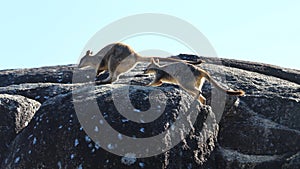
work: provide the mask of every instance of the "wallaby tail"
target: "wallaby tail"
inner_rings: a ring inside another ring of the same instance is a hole
[[[235,90],[237,91],[233,90],[228,90],[223,87],[218,83],[207,73],[205,73],[205,78],[212,84],[217,88],[220,90],[224,91],[225,92],[227,93],[225,94],[238,96],[242,96],[246,93],[242,90]]]
[[[205,61],[200,59],[195,60],[197,61],[185,61],[185,62],[193,65],[197,65],[203,63],[205,63]]]
[[[204,61],[200,59],[195,60],[197,61],[192,61],[177,59],[171,58],[167,58],[153,57],[154,60],[159,59],[159,61],[166,62],[182,62],[195,65],[199,64],[204,63]]]
[[[234,90],[228,90],[226,92],[228,95],[232,95],[241,96],[245,95],[245,92],[242,90],[232,91]]]
[[[139,57],[138,59],[139,61],[150,62],[152,58],[155,60],[158,60],[162,62],[182,62],[195,65],[199,64],[204,63],[204,61],[200,59],[198,59],[195,61],[190,61],[178,59],[170,58],[155,57]]]

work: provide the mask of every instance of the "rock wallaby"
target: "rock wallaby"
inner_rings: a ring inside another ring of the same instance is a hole
[[[156,62],[153,58],[151,62],[147,67],[144,72],[146,74],[155,74],[155,79],[147,86],[159,86],[163,83],[170,83],[178,85],[199,100],[201,104],[206,104],[206,99],[202,95],[202,87],[206,79],[217,88],[225,92],[230,95],[234,95],[241,96],[245,94],[245,92],[241,90],[233,91],[235,90],[227,90],[220,85],[204,70],[200,68],[190,64],[180,62],[176,63],[173,63],[162,66],[159,65],[158,60]]]
[[[109,76],[105,79],[96,83],[111,83],[117,80],[120,75],[129,71],[139,62],[151,62],[151,58],[158,59],[164,62],[184,62],[192,64],[200,64],[204,61],[198,60],[194,62],[170,58],[148,57],[142,57],[137,53],[129,46],[125,44],[117,42],[109,45],[100,50],[97,54],[93,56],[90,50],[87,51],[85,56],[80,60],[78,67],[80,68],[90,66],[96,69],[96,77],[107,71],[109,72]]]

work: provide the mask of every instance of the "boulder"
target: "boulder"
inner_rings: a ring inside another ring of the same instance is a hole
[[[15,70],[13,69],[5,70],[1,70],[0,73],[0,86],[3,87],[11,85],[14,85],[26,83],[40,83],[38,82],[45,83],[70,83],[72,80],[72,74],[74,70],[75,66],[76,65],[67,65],[63,66],[54,66],[37,68],[27,69],[19,69]]]
[[[286,160],[286,161],[282,168],[285,169],[295,169],[299,168],[300,164],[300,152],[298,152],[296,153]]]
[[[0,94],[20,95],[37,101],[41,103],[43,103],[48,100],[48,99],[56,96],[61,94],[65,94],[70,92],[74,89],[78,88],[81,85],[77,84],[70,84],[50,83],[30,83],[24,82],[26,83],[16,85],[12,85],[4,87],[0,87]]]
[[[10,152],[2,164],[2,168],[102,168],[175,168],[180,166],[180,168],[199,167],[205,162],[214,148],[218,130],[218,126],[214,119],[214,115],[209,106],[202,106],[184,91],[172,87],[160,88],[161,92],[156,95],[149,94],[155,92],[156,88],[136,86],[112,85],[93,86],[91,85],[77,90],[72,93],[62,94],[48,100],[41,106],[31,123],[22,131],[12,143],[10,148]],[[154,104],[152,112],[159,112],[158,116],[154,121],[147,123],[138,123],[133,120],[143,120],[143,116],[148,114],[142,115],[140,119],[129,120],[120,113],[121,110],[126,112],[135,116],[150,108],[149,99],[153,96]],[[163,133],[161,140],[151,139],[149,143],[144,141],[138,143],[133,140],[141,138],[150,138],[159,134]],[[122,109],[123,100],[127,100],[132,103],[131,112],[128,108],[119,110],[117,104],[121,104]],[[107,122],[117,132],[116,136],[104,123]],[[134,139],[127,144],[125,140],[127,135]],[[175,146],[170,150],[165,152],[162,148],[166,148],[169,146]],[[155,149],[162,149],[155,153],[150,151]],[[129,98],[123,93],[128,90]],[[112,136],[112,142],[106,142]],[[175,126],[176,119],[179,123]],[[173,143],[177,138],[178,142]],[[207,123],[207,119],[210,119],[209,123]],[[150,145],[147,151],[147,145]]]
[[[1,137],[0,144],[0,163],[8,152],[8,148],[11,143],[15,138],[18,133],[19,133],[27,126],[37,110],[40,106],[40,103],[31,99],[26,98],[22,96],[16,95],[0,94],[0,115],[1,119],[0,124],[0,139]]]
[[[300,136],[300,71],[266,64],[228,59],[210,58],[182,54],[176,57],[188,60],[201,59],[207,61],[199,66],[208,72],[223,86],[227,88],[244,90],[247,94],[242,97],[225,96],[215,91],[215,87],[206,82],[203,88],[203,94],[207,99],[207,105],[201,105],[182,89],[176,85],[165,84],[159,87],[146,87],[153,77],[143,75],[142,70],[146,67],[147,63],[138,64],[133,70],[121,76],[119,80],[113,84],[107,85],[95,85],[94,80],[95,69],[78,69],[73,65],[46,67],[30,69],[4,70],[0,71],[0,93],[19,97],[23,96],[43,103],[28,125],[10,139],[4,141],[6,146],[3,154],[2,168],[173,168],[209,168],[213,169],[234,168],[252,169],[267,168],[299,168]],[[128,145],[125,141],[128,137],[137,140],[155,137],[166,132],[163,139],[155,139],[152,143],[145,140],[141,143],[135,142]],[[162,153],[151,156],[151,150],[157,150]],[[180,135],[180,142],[174,146],[174,142]],[[180,127],[176,126],[176,121],[182,122]],[[161,115],[157,115],[158,110],[164,110]],[[5,131],[1,130],[1,135],[6,135]],[[100,78],[105,78],[108,74],[104,74]],[[108,124],[112,128],[107,128],[104,124]],[[98,137],[99,133],[106,134]],[[155,147],[144,148],[151,145]],[[148,119],[149,115],[155,115]]]

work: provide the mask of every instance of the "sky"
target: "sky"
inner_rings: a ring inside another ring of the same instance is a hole
[[[300,12],[300,1],[293,0],[279,1],[273,1],[267,0],[263,1],[255,0],[244,2],[236,0],[229,0],[225,1],[217,0],[206,1],[194,0],[187,1],[169,0],[160,1],[156,0],[146,1],[139,0],[121,1],[114,0],[103,2],[96,0],[86,1],[66,0],[62,1],[54,0],[42,1],[34,0],[18,1],[0,1],[0,42],[1,56],[0,69],[31,68],[35,67],[70,64],[77,64],[88,42],[98,31],[120,19],[133,15],[147,13],[156,13],[174,16],[189,23],[199,30],[206,37],[217,53],[217,57],[266,63],[300,70],[300,65],[298,59],[300,55],[300,24],[299,20]],[[176,55],[180,53],[189,53],[193,52],[174,39],[164,36],[145,34],[137,36],[133,36],[124,41],[138,52],[150,49],[162,50],[169,54]]]

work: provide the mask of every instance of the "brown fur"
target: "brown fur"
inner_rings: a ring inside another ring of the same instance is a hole
[[[159,86],[163,83],[170,83],[178,85],[197,98],[202,104],[206,104],[206,99],[201,95],[202,91],[201,90],[203,85],[205,81],[205,79],[218,88],[218,89],[223,91],[230,95],[234,95],[241,96],[245,94],[245,92],[241,90],[233,91],[235,90],[227,90],[225,89],[220,85],[204,70],[200,68],[193,65],[179,62],[161,66],[156,62],[153,59],[151,63],[150,63],[145,71],[146,75],[147,74],[155,73],[155,77],[154,80],[147,86]]]
[[[116,81],[120,75],[129,71],[139,62],[150,62],[152,58],[157,58],[159,57],[142,57],[137,53],[129,46],[125,44],[121,43],[114,43],[107,46],[102,49],[94,56],[92,56],[92,52],[87,51],[86,55],[82,58],[78,67],[93,66],[96,70],[96,77],[108,70],[110,76],[100,82],[101,83],[110,83]],[[159,58],[161,61],[170,62],[185,62],[193,64],[199,64],[203,62],[202,60],[197,60],[196,62],[186,61],[169,58]]]

